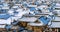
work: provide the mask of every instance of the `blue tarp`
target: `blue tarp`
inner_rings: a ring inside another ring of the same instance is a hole
[[[36,10],[35,7],[31,7],[29,8],[31,12],[32,11]]]
[[[12,15],[6,14],[2,15],[1,13],[0,15],[0,19],[7,19]]]
[[[14,11],[14,14],[18,14],[18,12],[16,11]]]
[[[51,19],[44,16],[42,16],[39,18],[41,22],[42,21],[46,26],[49,22],[50,20]]]
[[[3,9],[2,10],[1,8],[0,13],[7,13],[7,10]]]

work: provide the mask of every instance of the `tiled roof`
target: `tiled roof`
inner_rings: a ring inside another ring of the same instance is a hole
[[[60,21],[60,17],[54,17],[56,18],[52,21]]]
[[[60,22],[52,22],[52,24],[48,27],[53,28],[60,28]]]
[[[20,19],[18,19],[18,21],[29,22],[34,22],[38,19],[34,17],[24,17]]]

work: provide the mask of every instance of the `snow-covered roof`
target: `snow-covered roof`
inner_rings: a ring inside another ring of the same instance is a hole
[[[18,6],[14,6],[11,8],[20,8]]]
[[[60,23],[60,17],[55,17],[54,21],[59,21]]]
[[[60,6],[60,3],[56,3],[56,6]]]
[[[34,17],[24,17],[20,19],[18,19],[18,21],[29,22],[34,22],[38,19]]]
[[[28,23],[28,25],[33,26],[44,26],[44,24],[42,23]]]
[[[53,28],[60,28],[60,22],[52,22],[52,24],[48,27]]]
[[[6,24],[11,25],[11,22],[13,22],[11,18],[7,18],[9,19],[4,20],[6,19],[0,19],[0,26],[2,24]]]
[[[28,7],[37,7],[37,5],[28,5]]]
[[[5,25],[0,25],[0,28],[5,28]]]
[[[8,6],[4,6],[4,7],[1,8],[3,9],[9,9],[9,7]]]

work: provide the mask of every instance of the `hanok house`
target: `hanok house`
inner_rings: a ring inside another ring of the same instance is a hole
[[[54,6],[54,11],[56,11],[57,15],[53,21],[52,22],[50,26],[48,27],[51,28],[51,30],[56,32],[60,32],[60,11],[59,13],[60,9],[60,3],[56,3],[55,8]]]
[[[56,16],[54,22],[53,20],[50,26],[48,27],[53,31],[60,32],[60,16],[57,17]]]
[[[32,23],[36,21],[38,19],[34,17],[24,17],[20,19],[17,20],[20,22],[20,26],[27,28],[29,31],[28,24],[28,23]]]
[[[46,30],[45,28],[47,28],[48,24],[50,21],[50,19],[44,16],[41,16],[38,20],[37,22],[29,23],[28,24],[28,28],[29,30],[33,30],[35,32],[42,32]]]

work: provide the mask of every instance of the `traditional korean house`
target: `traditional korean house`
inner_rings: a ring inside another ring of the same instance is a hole
[[[53,31],[59,32],[60,30],[60,19],[59,21],[60,17],[60,16],[55,17],[55,20],[52,21],[50,26],[48,27]]]

